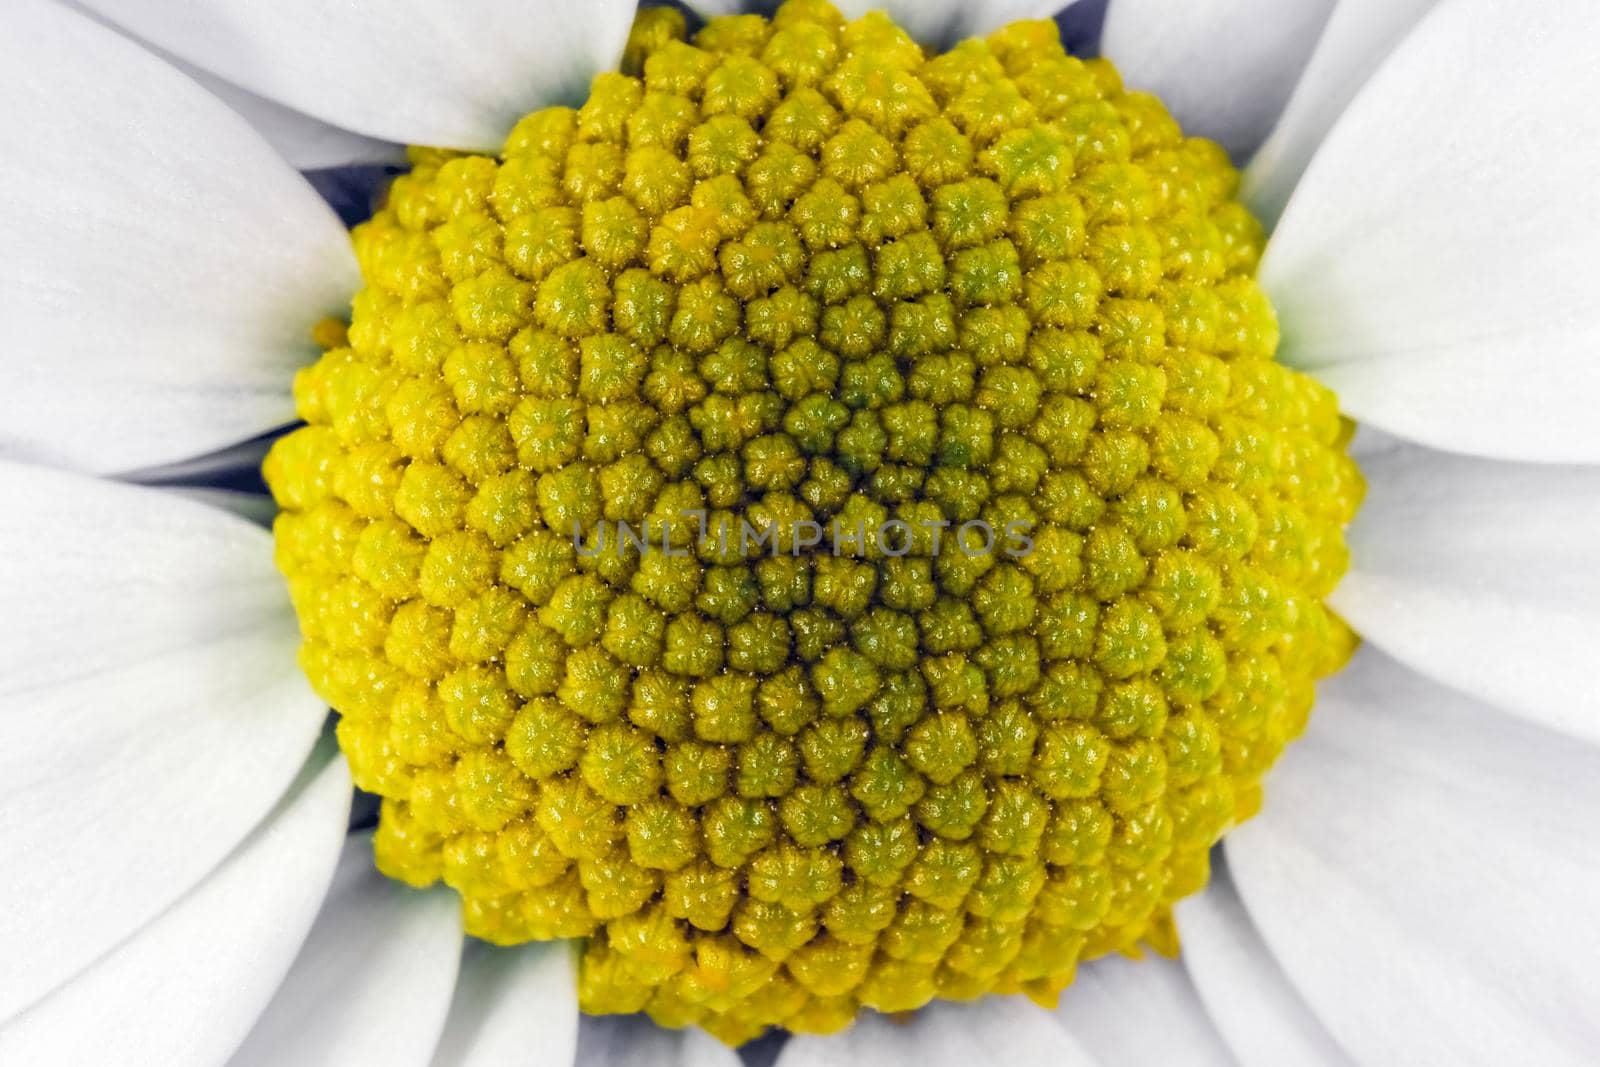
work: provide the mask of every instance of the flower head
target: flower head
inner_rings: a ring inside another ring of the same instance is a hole
[[[364,279],[347,336],[295,381],[301,428],[274,447],[265,471],[281,506],[276,545],[306,636],[301,662],[342,718],[338,733],[358,784],[386,798],[376,844],[381,868],[418,886],[442,879],[462,894],[468,932],[499,943],[587,936],[579,996],[591,1012],[637,1012],[741,1041],[772,1025],[828,1032],[856,1014],[1005,991],[1054,999],[1082,959],[1146,942],[1170,948],[1169,904],[1205,883],[1209,846],[1257,805],[1257,780],[1306,721],[1314,680],[1342,663],[1351,641],[1320,603],[1346,567],[1342,531],[1361,492],[1332,393],[1274,361],[1277,324],[1252,275],[1263,243],[1220,148],[1184,136],[1154,97],[1124,90],[1110,64],[1067,57],[1051,23],[1020,23],[931,58],[882,14],[847,22],[827,3],[793,0],[772,17],[715,18],[688,43],[673,11],[641,15],[622,72],[598,76],[584,105],[527,115],[497,157],[423,151],[355,241]]]

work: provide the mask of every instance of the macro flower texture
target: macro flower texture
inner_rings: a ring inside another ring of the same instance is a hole
[[[1600,228],[1600,6],[1577,0],[792,0],[762,3],[13,0],[0,15],[0,592],[0,1064],[145,1065],[1102,1065],[1588,1064],[1600,1057]]]

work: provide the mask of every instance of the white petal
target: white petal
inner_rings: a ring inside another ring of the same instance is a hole
[[[1580,462],[1600,460],[1600,426],[1591,404],[1600,382],[1600,183],[1593,179],[1600,162],[1600,64],[1594,63],[1594,41],[1600,38],[1600,6],[1585,0],[1548,0],[1534,12],[1502,0],[1460,0],[1437,7],[1397,49],[1357,96],[1310,164],[1269,245],[1260,273],[1283,323],[1285,358],[1335,388],[1350,415],[1427,445],[1507,459]]]
[[[311,170],[358,164],[402,164],[405,158],[403,146],[348,131],[258,95],[190,65],[179,63],[182,69],[251,123],[291,166],[298,170]]]
[[[374,866],[369,833],[349,836],[325,904],[285,980],[231,1063],[235,1067],[381,1065],[393,1067],[428,1064],[443,1029],[457,975],[462,943],[458,897],[445,888],[419,892],[381,875]]]
[[[293,420],[290,376],[316,353],[308,332],[318,318],[347,306],[358,277],[346,234],[335,216],[245,121],[174,68],[103,26],[46,0],[13,0],[0,31],[0,141],[20,148],[0,156],[0,340],[8,361],[5,389],[0,390],[0,455],[104,472],[140,468],[206,452]]]
[[[1305,70],[1273,130],[1252,159],[1244,177],[1243,197],[1269,229],[1276,223],[1308,163],[1329,130],[1365,82],[1437,0],[1339,0]]]
[[[473,941],[466,948],[447,1022],[432,1062],[434,1067],[572,1067],[577,1043],[576,956],[569,943],[534,944],[504,949]]]
[[[1430,677],[1560,731],[1600,744],[1600,688],[1593,659],[1600,646],[1600,567],[1595,560],[1600,538],[1600,468],[1517,464],[1454,456],[1407,444],[1363,459],[1369,493],[1348,534],[1353,567],[1330,601],[1365,639]]]
[[[1092,1058],[1047,1011],[1020,997],[990,997],[971,1004],[936,1002],[901,1022],[868,1012],[842,1033],[828,1036],[798,1036],[791,1039],[780,1054],[776,1067],[855,1067],[868,1064],[884,1067],[971,1067],[976,1064],[1050,1065],[1054,1067],[1090,1067],[1100,1061],[1109,1067],[1135,1061]]]
[[[931,45],[944,46],[967,37],[984,35],[1010,22],[1022,19],[1047,18],[1072,4],[1049,0],[840,0],[836,5],[847,17],[858,17],[872,10],[883,10],[920,42]]]
[[[163,487],[159,490],[204,503],[209,506],[221,509],[264,528],[269,528],[279,510],[271,495],[205,486],[174,486]]]
[[[1185,1067],[1229,1067],[1233,1062],[1180,964],[1151,954],[1137,960],[1119,956],[1106,957],[1080,966],[1074,983],[1062,994],[1057,1014],[1065,1029],[1099,1062],[1114,1067],[1126,1064],[1181,1064]]]
[[[1188,134],[1216,139],[1237,160],[1247,159],[1271,129],[1290,96],[1334,4],[1328,0],[1110,0],[1101,40],[1101,52],[1115,63],[1130,87],[1159,94]]]
[[[739,13],[756,5],[748,5],[739,0],[685,0],[685,6],[704,19],[708,19],[719,16]]]
[[[1387,455],[1392,452],[1405,450],[1417,447],[1404,439],[1388,433],[1370,424],[1358,424],[1348,450],[1349,455],[1363,470],[1370,460]]]
[[[585,1016],[580,1019],[576,1060],[577,1067],[611,1067],[637,1064],[652,1067],[740,1067],[741,1061],[736,1052],[698,1028],[671,1030],[660,1028],[643,1016]]]
[[[253,0],[81,0],[87,6],[161,48],[264,97],[339,126],[383,140],[466,149],[496,150],[520,115],[540,107],[582,99],[592,75],[617,65],[635,10],[632,0],[588,0],[582,3],[517,4],[498,0],[456,0],[448,5],[420,0],[281,0],[268,4]]]
[[[261,463],[276,437],[262,437],[202,456],[121,476],[118,480],[127,481],[198,500],[229,511],[255,524],[269,528],[279,509],[265,486],[260,473]]]
[[[1435,1064],[1590,1064],[1600,1041],[1600,859],[1592,845],[1600,808],[1600,750],[1552,734],[1431,683],[1366,648],[1349,668],[1325,685],[1306,737],[1291,748],[1270,781],[1264,812],[1231,834],[1225,845],[1234,878],[1254,923],[1312,1010],[1358,1062]]]
[[[46,1067],[115,1062],[122,1067],[220,1063],[237,1047],[285,974],[317,912],[339,854],[350,798],[350,777],[330,740],[309,762],[298,783],[276,810],[218,869],[183,899],[77,978],[0,1030],[0,1062]]]
[[[1233,883],[1220,849],[1213,854],[1211,881],[1203,892],[1178,903],[1174,911],[1182,941],[1182,961],[1212,1021],[1224,1037],[1240,1067],[1278,1067],[1287,1063],[1302,1067],[1353,1067],[1353,1062],[1312,1013],[1290,982],[1253,925]]]
[[[280,576],[273,571],[270,533],[213,508],[167,493],[0,461],[0,604],[0,902],[0,1020],[9,1017],[67,979],[158,914],[214,868],[277,801],[305,760],[326,714],[296,667],[297,631]]]
[[[309,170],[362,163],[404,163],[404,153],[401,146],[344,130],[259,96],[191,65],[157,48],[152,48],[157,54],[192,78],[242,116],[297,170]]]
[[[192,483],[211,482],[240,475],[246,472],[259,472],[266,455],[276,440],[276,435],[253,438],[203,455],[190,456],[175,462],[158,465],[120,475],[121,480],[132,481],[142,484]]]

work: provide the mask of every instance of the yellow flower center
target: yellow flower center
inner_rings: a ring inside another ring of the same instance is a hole
[[[1332,394],[1274,361],[1276,320],[1253,278],[1263,234],[1234,196],[1238,176],[1217,145],[1184,137],[1157,99],[1124,90],[1109,64],[1065,56],[1050,22],[1021,22],[932,58],[881,14],[847,22],[822,0],[793,0],[772,17],[715,18],[688,43],[675,11],[642,13],[621,73],[600,75],[581,109],[547,108],[521,120],[497,157],[422,151],[354,241],[365,279],[348,332],[294,382],[303,427],[275,445],[265,471],[281,507],[275,543],[304,630],[303,668],[341,717],[338,734],[359,786],[384,797],[375,850],[383,871],[418,886],[442,880],[461,893],[468,932],[497,943],[586,937],[579,992],[586,1011],[635,1012],[743,1042],[770,1026],[820,1033],[846,1026],[863,1006],[889,1012],[1002,991],[1053,1001],[1081,960],[1147,943],[1171,951],[1170,904],[1205,884],[1208,848],[1259,804],[1259,778],[1306,721],[1316,679],[1342,663],[1352,639],[1321,603],[1346,566],[1342,533],[1361,492]]]

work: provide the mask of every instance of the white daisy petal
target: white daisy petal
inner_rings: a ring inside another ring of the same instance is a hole
[[[847,17],[858,17],[872,10],[883,10],[920,42],[943,47],[966,37],[985,35],[1013,20],[1047,18],[1072,4],[1048,0],[840,0],[836,5]]]
[[[182,69],[250,122],[293,168],[303,171],[359,164],[402,164],[405,159],[403,146],[348,131],[265,98],[192,66],[179,63]]]
[[[288,969],[317,912],[338,857],[351,795],[348,770],[330,740],[309,762],[299,781],[272,815],[205,881],[148,926],[0,1031],[0,1062],[46,1067],[115,1062],[123,1067],[221,1063],[236,1048]]]
[[[1014,21],[1028,19],[1053,19],[1077,4],[1078,0],[968,0],[964,3],[958,3],[958,35],[970,36],[987,34]]]
[[[373,1064],[395,1067],[428,1065],[444,1027],[459,966],[462,939],[458,897],[447,889],[416,891],[381,875],[374,866],[370,834],[353,834],[347,841],[324,906],[285,980],[230,1064],[234,1067],[262,1067]]]
[[[1101,52],[1116,64],[1129,87],[1159,94],[1188,134],[1216,139],[1236,159],[1245,160],[1267,135],[1291,95],[1335,3],[1328,0],[1110,0],[1101,40]]]
[[[1600,535],[1600,468],[1518,464],[1472,459],[1405,444],[1363,459],[1369,493],[1348,534],[1353,566],[1330,602],[1367,640],[1426,675],[1554,729],[1600,744],[1600,691],[1593,660],[1600,643],[1600,569],[1594,558]]]
[[[215,867],[276,802],[302,765],[327,713],[296,668],[297,630],[281,580],[272,567],[271,534],[217,509],[162,492],[0,461],[0,546],[0,695],[0,900],[0,1019],[6,1019],[70,977],[163,910]]]
[[[293,168],[307,170],[362,163],[398,163],[404,161],[403,148],[392,143],[377,140],[344,130],[259,96],[193,66],[159,49],[151,50],[195,80],[249,121]]]
[[[159,490],[197,501],[226,511],[263,528],[270,528],[278,511],[276,503],[269,495],[223,488],[200,486],[173,486],[163,487]]]
[[[1255,925],[1315,1014],[1358,1063],[1588,1064],[1600,1043],[1600,858],[1592,846],[1600,808],[1600,751],[1524,722],[1430,682],[1366,648],[1348,669],[1325,684],[1306,736],[1291,748],[1270,781],[1264,812],[1232,833],[1225,844],[1231,871]]]
[[[1306,167],[1330,128],[1366,81],[1437,0],[1339,0],[1300,80],[1275,127],[1251,160],[1244,177],[1243,197],[1269,229],[1276,223]]]
[[[533,944],[507,949],[472,941],[465,950],[449,1016],[431,1065],[440,1067],[572,1067],[577,1043],[576,956],[569,943]]]
[[[747,3],[742,0],[685,0],[684,6],[703,19],[713,19],[722,14],[738,14],[744,11],[757,11],[763,13],[774,5],[770,3]]]
[[[281,0],[267,5],[256,0],[80,0],[87,6],[166,51],[270,100],[380,140],[475,150],[497,150],[517,118],[534,108],[581,99],[593,74],[616,66],[635,12],[634,0],[589,0],[583,3],[516,4],[497,0],[457,0],[446,5],[420,0]]]
[[[1369,424],[1358,424],[1348,448],[1348,453],[1363,470],[1369,460],[1387,455],[1393,452],[1417,447],[1404,439],[1388,433]]]
[[[970,1067],[974,1064],[1050,1064],[1054,1067],[1093,1067],[1098,1061],[1109,1065],[1136,1062],[1128,1059],[1093,1059],[1048,1012],[1020,997],[990,997],[971,1004],[936,1002],[899,1023],[876,1013],[866,1013],[840,1035],[792,1037],[781,1053],[776,1067],[854,1067],[866,1064],[885,1067]]]
[[[1213,1024],[1219,1029],[1240,1067],[1279,1067],[1285,1063],[1305,1067],[1354,1067],[1354,1063],[1305,1005],[1255,928],[1233,884],[1220,850],[1213,855],[1211,880],[1204,891],[1177,904],[1175,914],[1182,941],[1182,962]]]
[[[0,455],[106,472],[174,461],[262,433],[295,417],[289,389],[293,370],[315,356],[308,329],[320,317],[347,305],[358,277],[347,237],[337,218],[245,121],[169,65],[112,31],[47,0],[14,0],[0,29],[0,142],[21,147],[0,159],[0,338],[8,357],[6,388],[0,392]]]
[[[1536,12],[1497,0],[1462,0],[1438,6],[1397,49],[1356,97],[1310,164],[1269,245],[1260,272],[1283,323],[1285,358],[1334,388],[1351,416],[1434,447],[1506,459],[1579,462],[1600,461],[1600,425],[1590,403],[1600,386],[1600,208],[1600,109],[1591,106],[1600,89],[1593,42],[1600,38],[1600,6],[1585,0],[1548,0]]]
[[[740,0],[685,0],[685,6],[703,19],[738,13],[747,10],[762,10],[765,5],[748,4]]]
[[[142,484],[189,483],[211,482],[247,471],[259,471],[267,453],[276,440],[276,435],[253,438],[209,453],[118,475],[121,480]]]
[[[1153,955],[1136,960],[1120,956],[1105,957],[1080,966],[1075,980],[1062,995],[1056,1014],[1063,1026],[1097,1061],[1112,1067],[1124,1064],[1182,1064],[1186,1067],[1231,1067],[1233,1062],[1180,963]]]
[[[699,1029],[670,1030],[659,1027],[644,1016],[584,1016],[580,1019],[575,1067],[613,1067],[620,1064],[656,1067],[740,1067],[741,1061],[736,1052]]]

